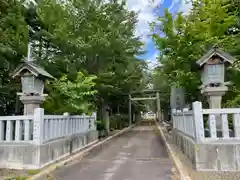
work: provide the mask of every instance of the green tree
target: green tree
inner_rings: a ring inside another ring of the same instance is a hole
[[[234,39],[225,33],[236,23],[236,16],[234,12],[228,12],[229,4],[226,4],[221,1],[205,0],[200,1],[193,1],[193,7],[189,15],[185,16],[180,13],[179,12],[175,18],[166,9],[164,16],[159,18],[160,23],[153,23],[153,29],[159,29],[164,35],[164,37],[157,34],[159,33],[154,33],[153,38],[159,50],[164,58],[159,59],[160,63],[162,64],[161,73],[164,74],[164,80],[170,85],[176,85],[186,87],[188,102],[191,102],[199,98],[200,93],[198,88],[201,83],[199,71],[196,62],[207,51],[214,45],[218,45],[221,49],[227,50],[232,46],[230,42]]]
[[[31,41],[34,47],[34,57],[38,63],[42,66],[57,79],[55,82],[47,84],[47,89],[49,97],[44,106],[48,111],[59,112],[71,111],[76,114],[85,108],[76,107],[77,101],[82,98],[87,110],[90,105],[97,104],[101,98],[113,107],[120,105],[127,107],[125,94],[132,90],[144,88],[143,79],[143,70],[147,65],[135,57],[141,52],[142,44],[134,34],[135,26],[137,21],[135,13],[127,9],[124,2],[111,1],[107,2],[103,1],[86,0],[70,1],[42,0],[35,3],[18,1],[5,1],[0,3],[1,10],[0,23],[1,30],[7,27],[6,31],[0,35],[1,43],[5,45],[4,49],[8,49],[12,52],[7,54],[5,64],[9,64],[11,68],[7,69],[3,79],[5,84],[6,91],[0,90],[8,95],[1,96],[2,107],[7,104],[12,106],[16,101],[16,87],[10,94],[8,90],[10,82],[9,72],[20,63],[21,59],[26,55],[27,40]],[[91,77],[97,77],[92,79],[93,86],[89,84],[90,89],[75,89],[71,87],[80,85],[82,83],[75,80],[79,78],[79,71],[87,80]],[[70,89],[62,89],[71,92],[71,97],[60,93],[61,89],[69,82],[71,86]],[[89,97],[84,96],[80,93],[91,93]],[[71,104],[60,107],[61,102]],[[19,88],[19,82],[14,84]],[[6,19],[9,24],[4,25]],[[17,25],[11,27],[10,24]]]
[[[69,80],[66,75],[62,76],[60,79],[56,79],[52,84],[47,87],[49,87],[48,91],[50,92],[45,103],[45,110],[50,113],[58,113],[56,114],[67,112],[71,112],[75,113],[80,114],[84,112],[90,112],[94,111],[94,108],[92,103],[90,103],[91,98],[96,92],[96,90],[92,90],[96,83],[92,82],[96,79],[96,76],[87,76],[84,74],[80,72],[78,72],[76,79],[72,81]]]
[[[24,16],[22,14],[22,9],[23,7],[21,2],[12,0],[4,0],[0,2],[0,57],[1,61],[0,66],[0,115],[8,114],[11,113],[15,113],[16,92],[19,88],[19,84],[12,80],[9,76],[10,72],[16,67],[22,58],[26,53],[27,46],[26,45],[28,33],[26,24],[24,20]]]

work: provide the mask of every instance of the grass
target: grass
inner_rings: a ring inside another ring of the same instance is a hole
[[[23,174],[27,174],[25,175],[20,175],[19,173],[15,172],[15,173],[11,175],[11,173],[8,175],[6,175],[10,177],[5,177],[4,180],[25,180],[29,178],[29,176],[32,176],[40,172],[40,170],[28,170]],[[16,175],[17,174],[19,175]]]
[[[30,177],[24,176],[17,176],[15,177],[11,177],[7,178],[9,177],[4,178],[4,180],[26,180]],[[46,175],[46,180],[53,180],[54,178],[49,174]],[[33,173],[32,175],[34,175]]]
[[[4,178],[4,180],[27,180],[28,177],[24,176],[15,176],[17,177]]]
[[[29,175],[34,175],[40,172],[40,170],[28,170],[27,173]]]

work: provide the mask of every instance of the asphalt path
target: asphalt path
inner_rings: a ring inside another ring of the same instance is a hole
[[[77,159],[66,165],[54,171],[52,175],[54,179],[63,180],[171,180],[173,164],[169,158],[167,151],[161,138],[154,130],[154,126],[138,126],[132,130],[118,137],[114,138],[103,145],[96,148],[82,159]]]

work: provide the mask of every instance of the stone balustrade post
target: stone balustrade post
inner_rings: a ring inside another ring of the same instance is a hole
[[[97,115],[95,111],[92,115],[91,122],[91,130],[95,131],[96,129],[96,121]]]
[[[68,135],[70,133],[69,128],[71,127],[70,124],[70,117],[69,119],[70,114],[67,112],[66,112],[62,114],[64,115],[62,116],[65,116],[67,120],[66,123],[65,130],[65,134]]]
[[[196,143],[200,143],[205,137],[204,132],[204,123],[203,116],[202,103],[198,101],[194,102],[193,103],[193,119],[194,123],[193,123],[195,134],[195,139]]]
[[[173,128],[176,128],[176,123],[177,125],[176,120],[174,117],[174,116],[176,112],[176,109],[172,109],[171,112],[171,120],[173,124]]]
[[[36,108],[34,109],[33,122],[33,140],[35,144],[40,145],[43,143],[44,137],[44,109],[40,108]]]

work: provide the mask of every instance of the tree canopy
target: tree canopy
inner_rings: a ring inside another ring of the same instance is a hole
[[[196,63],[197,60],[202,56],[211,48],[216,45],[221,49],[232,54],[234,56],[239,59],[240,52],[239,39],[240,35],[239,20],[239,5],[234,4],[230,1],[199,0],[201,1],[192,0],[192,8],[189,14],[186,15],[182,13],[172,14],[166,9],[164,15],[158,18],[157,21],[152,23],[153,35],[152,37],[161,55],[158,60],[161,65],[161,68],[155,68],[155,86],[159,86],[160,83],[163,91],[170,92],[170,86],[181,86],[186,88],[186,97],[188,103],[201,98],[199,87],[201,83],[200,72]],[[228,105],[235,106],[239,104],[240,86],[238,79],[239,73],[239,62],[235,62],[235,64],[228,69],[228,77],[233,83],[224,101]]]
[[[33,45],[33,56],[36,62],[57,79],[47,83],[45,89],[48,94],[48,98],[44,104],[45,109],[54,113],[62,113],[68,111],[72,113],[78,113],[92,111],[102,104],[102,102],[110,104],[113,108],[119,105],[127,108],[127,98],[126,94],[133,90],[139,90],[145,88],[143,81],[146,64],[144,61],[137,59],[137,55],[141,54],[143,45],[139,37],[136,37],[134,33],[137,21],[137,14],[127,9],[125,3],[112,0],[107,2],[103,0],[77,0],[71,1],[43,0],[34,2],[30,2],[10,0],[4,0],[0,2],[0,55],[1,59],[0,68],[0,115],[22,112],[19,110],[20,104],[16,92],[20,91],[20,81],[11,79],[9,75],[21,62],[27,53],[27,45],[30,41]]]

